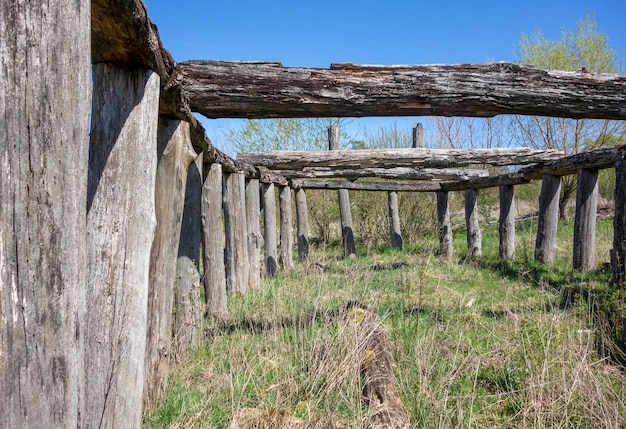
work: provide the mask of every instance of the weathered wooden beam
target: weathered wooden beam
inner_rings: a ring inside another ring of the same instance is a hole
[[[626,288],[626,160],[621,160],[616,163],[615,167],[616,175],[614,197],[615,195],[615,213],[613,222],[614,232],[613,247],[611,251],[611,259],[613,275],[612,276],[612,284],[617,288],[622,289]]]
[[[278,264],[277,253],[276,213],[275,188],[274,184],[268,183],[263,185],[263,204],[264,226],[264,247],[265,273],[267,277],[272,278],[276,277]]]
[[[210,118],[333,117],[394,116],[456,116],[489,117],[501,114],[514,114],[580,118],[626,119],[626,78],[620,75],[594,74],[585,72],[547,71],[528,66],[505,63],[407,66],[390,66],[334,64],[328,69],[293,68],[272,64],[197,60],[180,63],[178,68],[183,77],[182,86],[189,97],[191,109]]]
[[[438,228],[440,244],[440,254],[444,257],[449,259],[454,255],[453,242],[452,227],[450,213],[449,192],[445,191],[440,191],[436,193],[437,205],[437,212]]]
[[[308,210],[305,189],[299,189],[295,192],[297,227],[297,241],[298,257],[299,261],[304,261],[308,259],[309,253],[309,241],[308,237],[309,231],[309,227]]]
[[[514,185],[499,185],[499,198],[500,202],[499,211],[499,257],[503,260],[513,260],[515,256],[515,242],[516,214],[514,194]]]
[[[561,183],[560,176],[543,175],[542,184],[539,200],[539,210],[537,232],[535,248],[535,259],[545,264],[550,264],[554,262],[556,254],[556,236],[558,224],[559,206]]]
[[[441,191],[443,182],[398,181],[367,181],[339,179],[294,179],[290,181],[292,188],[297,189],[326,189],[335,190],[340,189],[355,190],[378,191],[404,191],[427,192]]]
[[[250,290],[258,289],[261,284],[261,274],[260,270],[261,264],[261,244],[263,239],[260,227],[260,184],[258,179],[250,179],[246,181],[245,190],[246,215],[247,221],[248,235],[247,239],[249,262],[249,278],[248,285]]]
[[[292,219],[291,188],[287,186],[279,188],[280,214],[280,248],[279,263],[283,269],[288,269],[293,268],[293,236]]]
[[[480,169],[432,168],[408,167],[370,168],[357,169],[324,167],[306,167],[301,170],[271,170],[276,174],[288,179],[303,178],[372,178],[391,179],[434,180],[469,180],[470,178],[489,177],[489,171]]]
[[[572,266],[573,270],[578,271],[588,271],[595,268],[595,255],[596,251],[595,240],[597,212],[598,198],[598,170],[594,169],[579,169],[577,177],[576,208],[574,227],[573,255]]]
[[[400,167],[445,168],[465,167],[469,165],[484,164],[497,166],[514,165],[548,162],[562,157],[562,152],[554,150],[534,150],[526,148],[457,150],[441,149],[409,148],[394,149],[339,150],[327,151],[274,151],[264,154],[239,153],[237,157],[239,161],[259,166],[263,166],[273,170],[302,170],[306,167],[345,169],[385,168]]]
[[[398,250],[402,250],[403,245],[403,241],[401,233],[401,229],[399,212],[398,203],[398,195],[396,191],[388,191],[388,211],[390,230],[390,240],[392,249]]]
[[[239,173],[231,173],[224,176],[223,186],[224,204],[224,220],[226,241],[225,254],[225,263],[227,286],[227,292],[232,294],[237,293],[244,295],[247,293],[249,277],[248,251],[247,242],[248,237],[246,212],[245,207],[245,177]]]
[[[465,192],[465,217],[467,237],[468,252],[467,257],[477,257],[482,256],[482,235],[479,223],[478,202],[478,191],[474,189],[467,189]]]

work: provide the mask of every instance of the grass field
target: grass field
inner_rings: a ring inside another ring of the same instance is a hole
[[[591,315],[594,296],[607,290],[611,270],[605,267],[612,238],[611,220],[598,222],[598,270],[581,275],[571,271],[572,223],[560,224],[557,262],[550,268],[533,262],[535,224],[530,220],[517,224],[517,258],[510,263],[498,261],[497,224],[483,228],[483,258],[465,261],[465,230],[455,231],[455,249],[459,258],[453,261],[441,260],[436,254],[437,240],[429,236],[399,252],[384,248],[361,250],[355,259],[343,260],[339,246],[314,247],[309,262],[264,283],[260,290],[229,298],[229,321],[206,326],[206,340],[187,361],[174,365],[167,395],[158,408],[146,414],[145,428],[225,428],[235,410],[245,407],[272,409],[297,417],[332,416],[357,429],[367,418],[368,409],[361,396],[362,382],[352,351],[352,339],[345,315],[352,305],[366,306],[380,317],[393,345],[394,368],[398,390],[413,427],[537,428],[626,427],[626,371],[598,353],[592,344],[600,340]]]

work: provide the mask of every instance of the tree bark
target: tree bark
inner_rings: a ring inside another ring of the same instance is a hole
[[[611,251],[611,258],[613,273],[612,282],[615,287],[622,289],[626,288],[626,160],[620,160],[615,165],[616,178],[614,198],[615,198],[614,233],[613,249]]]
[[[202,334],[203,315],[205,310],[205,306],[202,299],[200,275],[202,240],[201,202],[202,198],[203,156],[188,152],[193,162],[185,173],[185,177],[180,177],[180,181],[187,181],[184,193],[184,206],[181,231],[179,239],[176,269],[176,285],[174,299],[174,356],[177,361],[184,359],[190,349],[197,346]]]
[[[440,254],[449,259],[454,255],[453,243],[452,228],[450,216],[449,199],[449,192],[436,192],[437,200],[437,213],[440,247]]]
[[[132,69],[103,63],[94,65],[92,71],[94,93],[89,154],[87,237],[88,260],[87,305],[89,320],[85,334],[86,342],[86,402],[90,404],[85,415],[85,427],[117,427],[127,425],[138,427],[141,423],[143,398],[146,404],[153,404],[160,393],[157,366],[167,362],[168,344],[159,344],[155,360],[146,356],[147,337],[158,333],[148,330],[147,320],[151,247],[153,242],[156,223],[155,204],[159,78],[154,72],[143,69]]]
[[[398,195],[396,191],[388,192],[388,210],[389,214],[390,234],[391,245],[392,249],[398,250],[402,250],[403,245],[402,234],[401,236],[400,218],[398,206]]]
[[[249,273],[247,240],[248,236],[246,217],[245,200],[245,175],[237,173],[232,173],[224,176],[224,201],[226,244],[226,253],[225,262],[227,289],[228,293],[238,293],[244,295],[247,293],[249,277]]]
[[[535,259],[545,264],[550,264],[554,262],[556,250],[556,236],[558,224],[559,212],[560,184],[560,178],[556,176],[544,175],[542,179],[542,185],[539,200],[538,228],[535,249]]]
[[[280,263],[282,268],[289,269],[293,267],[293,259],[292,255],[293,243],[293,238],[291,192],[291,190],[288,186],[279,188],[280,212]]]
[[[574,226],[574,235],[573,258],[572,266],[574,271],[587,271],[595,268],[595,250],[596,252],[595,239],[598,196],[598,170],[594,169],[580,169],[578,172],[578,181],[576,197],[576,210]]]
[[[482,237],[479,222],[479,218],[477,202],[478,190],[469,189],[465,191],[465,214],[467,233],[468,257],[477,257],[482,256]]]
[[[297,239],[298,257],[299,261],[307,261],[309,254],[309,241],[308,237],[309,231],[308,209],[307,205],[306,194],[303,189],[296,190],[296,206],[297,228]]]
[[[204,181],[202,192],[202,217],[204,244],[204,286],[206,301],[206,312],[209,317],[215,319],[225,319],[228,315],[227,311],[225,261],[225,238],[223,208],[222,204],[223,186],[222,168],[221,164],[215,163],[210,165],[208,173]]]
[[[408,66],[385,66],[346,64],[334,64],[328,69],[283,67],[279,64],[212,61],[188,61],[177,65],[182,77],[182,85],[190,100],[191,109],[209,118],[336,117],[393,116],[456,116],[489,117],[501,114],[535,115],[573,118],[626,119],[626,78],[620,75],[594,74],[585,72],[547,71],[528,66],[505,63]]]
[[[260,187],[258,179],[251,179],[247,181],[245,191],[246,210],[248,233],[249,278],[249,289],[253,290],[258,289],[261,285],[261,252],[262,236],[260,226]]]
[[[34,427],[81,427],[85,422],[84,336],[86,323],[86,225],[86,163],[90,104],[89,47],[89,2],[79,0],[69,4],[64,1],[33,2],[22,0],[3,0],[0,11],[0,207],[0,428]],[[102,402],[88,405],[101,406]]]
[[[516,214],[514,194],[514,187],[504,185],[499,187],[500,208],[499,227],[499,258],[505,260],[513,260],[515,257],[515,242]]]
[[[272,278],[276,277],[277,273],[277,244],[276,221],[276,206],[274,186],[272,183],[263,185],[263,203],[264,225],[264,242],[265,272],[267,277]]]

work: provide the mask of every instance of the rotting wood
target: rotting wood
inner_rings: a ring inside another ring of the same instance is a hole
[[[596,225],[598,198],[598,170],[594,169],[579,169],[578,174],[576,198],[576,209],[574,225],[573,253],[572,266],[573,270],[578,271],[588,271],[595,268],[595,255],[596,251],[595,240]]]
[[[170,335],[166,344],[155,344],[148,338],[158,338],[159,324],[148,325],[147,314],[148,310],[150,257],[156,223],[155,204],[159,78],[158,74],[146,69],[133,69],[102,63],[92,66],[93,90],[93,103],[89,154],[87,236],[88,255],[87,308],[89,322],[85,331],[86,351],[86,400],[85,426],[100,427],[141,426],[142,404],[153,405],[162,392],[165,381],[158,376],[167,373]],[[154,344],[147,356],[146,344]],[[166,328],[171,333],[171,323]]]
[[[246,212],[248,235],[247,240],[249,263],[249,275],[248,286],[250,290],[258,289],[261,285],[261,246],[263,239],[260,227],[260,185],[258,179],[250,179],[246,181],[245,190],[245,196]]]
[[[471,150],[453,149],[400,148],[394,149],[331,150],[327,151],[274,151],[264,154],[239,153],[237,159],[243,162],[265,167],[274,170],[301,170],[307,167],[349,168],[354,169],[398,167],[449,168],[462,167],[478,164],[485,164],[497,166],[518,165],[537,163],[543,163],[561,158],[563,152],[555,150],[536,150],[524,148],[475,149]]]
[[[559,176],[544,175],[542,179],[542,184],[539,199],[539,212],[537,226],[537,232],[535,248],[535,259],[540,262],[547,264],[553,263],[556,255],[556,236],[558,224],[559,205],[561,181]]]
[[[272,170],[275,174],[289,179],[306,178],[346,178],[350,179],[365,178],[398,179],[429,180],[468,180],[472,178],[489,177],[488,170],[474,169],[442,168],[400,167],[354,169],[350,168],[314,167],[305,167],[301,170]]]
[[[265,271],[265,275],[270,278],[276,277],[278,264],[277,255],[276,211],[275,190],[274,184],[270,183],[266,184],[263,184],[263,204],[264,226],[264,249]]]
[[[469,189],[465,191],[465,218],[467,234],[468,257],[477,257],[482,256],[482,234],[480,229],[478,208],[477,203],[478,191],[474,189]]]
[[[513,260],[515,257],[515,242],[516,214],[514,194],[514,186],[510,185],[501,185],[499,188],[499,200],[500,204],[499,211],[499,258],[503,260]]]
[[[297,189],[295,198],[296,202],[297,244],[298,260],[302,262],[307,260],[309,255],[309,241],[308,237],[309,231],[308,209],[305,190],[303,189]]]
[[[182,85],[189,97],[191,109],[209,118],[335,117],[392,116],[456,116],[489,117],[501,114],[535,115],[574,118],[626,119],[626,78],[620,75],[594,74],[585,72],[547,71],[528,66],[509,63],[397,66],[334,64],[328,69],[281,67],[274,65],[235,62],[194,60],[180,63],[177,68],[183,76]]]
[[[452,227],[450,215],[449,192],[445,191],[440,191],[436,193],[437,207],[437,213],[438,227],[440,246],[440,254],[446,258],[450,259],[454,255],[453,242]]]
[[[85,347],[87,260],[86,246],[87,148],[91,94],[89,63],[89,2],[81,0],[71,2],[56,0],[45,1],[3,0],[0,11],[0,190],[0,428],[77,428],[83,424],[87,407],[104,407],[104,400],[91,404],[85,401],[84,351]]]
[[[611,251],[611,258],[613,274],[612,279],[612,283],[614,287],[622,289],[626,288],[626,160],[620,160],[615,165],[616,176],[614,197],[615,199],[615,213],[613,222],[614,232],[613,247]]]
[[[205,269],[204,286],[206,301],[206,313],[209,318],[216,319],[224,319],[228,316],[227,308],[225,264],[224,265],[225,234],[223,224],[223,207],[222,202],[223,188],[222,165],[217,163],[208,166],[208,173],[204,181],[202,191],[202,217],[204,244],[204,265]]]
[[[291,190],[289,186],[279,188],[280,214],[280,250],[279,263],[283,269],[289,269],[293,267],[293,259],[292,255],[293,243],[292,212],[291,195]]]
[[[392,249],[398,250],[402,250],[403,245],[403,241],[401,233],[400,218],[399,214],[398,201],[398,195],[396,191],[389,191],[388,194],[388,212],[390,228],[390,240]]]
[[[247,239],[247,222],[245,210],[245,177],[239,173],[231,173],[224,176],[224,187],[223,191],[224,199],[224,217],[226,244],[225,261],[227,288],[228,293],[238,293],[243,295],[247,293],[247,287],[249,279],[249,273]]]

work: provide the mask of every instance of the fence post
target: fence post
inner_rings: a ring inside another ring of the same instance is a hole
[[[206,314],[210,317],[216,319],[223,319],[227,317],[226,281],[224,255],[225,251],[225,233],[223,225],[224,217],[222,200],[223,190],[223,182],[222,165],[218,163],[213,163],[209,167],[202,189],[202,200],[201,205],[204,245],[204,286],[206,301]]]
[[[514,185],[499,185],[500,212],[499,221],[499,258],[505,260],[513,260],[515,257],[515,244],[516,222],[516,215],[514,195]]]
[[[614,237],[613,248],[611,251],[611,260],[613,273],[612,282],[615,287],[624,289],[626,286],[626,193],[626,160],[619,160],[615,165],[616,182],[614,195],[615,199],[614,230]]]
[[[92,65],[93,89],[93,103],[89,154],[87,236],[88,262],[87,301],[88,323],[86,329],[86,403],[90,404],[85,415],[85,426],[115,427],[121,425],[140,427],[142,414],[141,404],[152,405],[161,392],[157,369],[159,362],[166,361],[170,343],[160,344],[156,354],[146,355],[146,346],[150,341],[149,336],[158,336],[158,327],[148,325],[148,301],[151,290],[149,281],[150,257],[156,223],[155,194],[157,162],[157,134],[160,81],[158,74],[146,69],[123,67],[101,63]],[[168,328],[171,335],[171,323]]]
[[[248,179],[246,183],[245,191],[246,213],[248,232],[248,238],[249,276],[249,289],[253,290],[259,288],[261,284],[260,271],[260,258],[262,237],[260,227],[260,187],[258,179]]]
[[[477,201],[478,191],[474,189],[467,189],[465,192],[465,216],[467,233],[468,257],[476,257],[482,255],[482,238],[479,221]]]
[[[587,271],[595,268],[595,236],[597,212],[598,190],[598,170],[581,168],[577,173],[578,179],[577,184],[576,205],[576,209],[574,225],[574,232],[573,255],[572,266],[574,271]]]
[[[349,194],[347,189],[339,189],[338,194],[339,206],[341,219],[342,237],[345,257],[352,258],[356,256],[356,251],[353,233],[351,211],[350,209]],[[339,129],[337,125],[333,125],[328,128],[329,144],[329,150],[339,150]]]
[[[388,194],[388,208],[390,229],[391,245],[392,248],[398,250],[402,250],[403,244],[403,238],[402,240],[398,203],[398,193],[394,191],[390,191]]]
[[[297,237],[298,257],[299,261],[304,261],[308,259],[309,253],[309,248],[308,233],[309,229],[308,210],[305,189],[298,189],[296,192],[296,206],[297,228]]]
[[[445,191],[436,192],[437,206],[437,211],[438,227],[440,243],[440,254],[447,258],[451,258],[454,254],[453,245],[452,227],[451,224],[449,202],[449,192]]]
[[[247,286],[249,279],[249,275],[247,237],[248,235],[247,228],[245,202],[245,176],[240,173],[225,174],[223,194],[224,198],[224,218],[226,242],[225,263],[227,290],[228,293],[239,293],[243,295],[247,294]]]
[[[291,196],[291,190],[289,186],[279,187],[280,213],[280,263],[283,268],[288,269],[293,267],[293,259],[292,255],[293,243],[292,217]]]
[[[542,178],[542,183],[539,201],[539,209],[537,233],[535,249],[535,259],[545,264],[550,264],[554,262],[556,250],[556,236],[558,224],[560,191],[561,185],[559,176],[544,175]]]
[[[270,183],[268,184],[263,184],[263,203],[264,225],[264,251],[266,276],[272,278],[276,276],[277,272],[277,244],[276,221],[276,206],[274,184]]]

